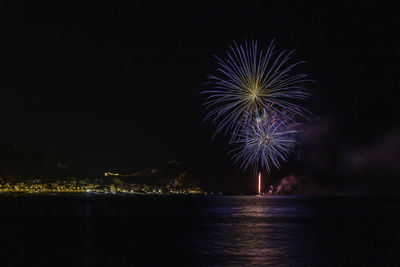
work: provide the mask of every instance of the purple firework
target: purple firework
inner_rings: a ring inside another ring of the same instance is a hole
[[[293,113],[289,114],[264,111],[262,115],[253,120],[252,124],[241,128],[234,143],[238,143],[239,147],[233,150],[235,162],[241,161],[241,167],[245,170],[251,167],[256,171],[260,169],[264,169],[268,172],[270,172],[272,166],[279,168],[282,161],[286,161],[296,145],[296,133],[298,132],[296,129],[297,124],[293,120]]]

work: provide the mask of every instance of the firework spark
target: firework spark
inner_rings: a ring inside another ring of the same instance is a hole
[[[273,40],[266,51],[258,50],[257,42],[245,43],[242,45],[238,45],[234,42],[227,54],[227,59],[223,60],[215,56],[219,66],[217,70],[220,76],[210,76],[209,79],[214,88],[201,92],[207,95],[207,100],[204,104],[209,112],[206,116],[205,120],[212,118],[213,122],[216,123],[216,134],[222,131],[232,134],[232,140],[239,133],[244,120],[248,123],[251,121],[252,115],[265,109],[272,110],[276,112],[286,110],[305,117],[308,111],[290,100],[307,98],[309,94],[304,90],[302,84],[311,81],[306,74],[292,74],[292,69],[305,61],[298,62],[293,64],[289,64],[293,51],[284,51],[274,57],[274,50],[275,46]]]
[[[272,166],[279,168],[282,161],[286,161],[297,143],[295,138],[297,132],[296,128],[297,124],[293,120],[293,114],[291,115],[275,112],[271,113],[264,111],[262,115],[255,119],[252,125],[242,128],[239,134],[237,135],[238,139],[233,143],[238,143],[239,147],[231,151],[234,155],[235,162],[242,161],[241,166],[244,171],[250,167],[251,167],[257,172],[260,168],[270,172]]]

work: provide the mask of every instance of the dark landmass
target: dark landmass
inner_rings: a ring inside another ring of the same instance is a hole
[[[95,177],[83,178],[73,172],[64,164],[42,153],[32,151],[9,142],[0,141],[0,192],[23,193],[67,193],[74,192],[125,193],[145,193],[168,194],[199,194],[203,193],[198,180],[183,169],[178,162],[172,161],[159,168],[147,169],[141,170],[131,174],[121,174],[114,172],[106,172],[102,175]]]
[[[59,179],[68,179],[74,176],[70,169],[64,164],[43,153],[35,151],[29,149],[7,141],[5,140],[0,140],[0,176],[3,181],[10,182],[20,182],[22,181],[39,179],[43,181],[50,182]]]
[[[148,169],[144,169],[131,174],[105,173],[105,181],[111,181],[115,183],[140,184],[154,185],[163,186],[174,185],[172,186],[195,187],[199,187],[199,182],[194,176],[189,174],[181,168],[180,163],[175,161],[170,161],[165,165],[158,168]]]

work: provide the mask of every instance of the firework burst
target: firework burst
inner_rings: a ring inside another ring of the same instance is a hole
[[[240,132],[244,122],[250,125],[254,114],[262,111],[266,109],[276,112],[280,112],[286,110],[298,115],[306,116],[307,110],[290,101],[307,98],[309,94],[304,90],[302,84],[311,81],[306,74],[291,74],[294,67],[304,62],[303,61],[292,64],[289,64],[293,51],[284,51],[274,57],[274,50],[275,46],[273,40],[266,51],[258,50],[257,42],[245,43],[242,45],[238,45],[234,42],[227,54],[226,61],[215,56],[219,66],[217,70],[220,76],[209,76],[209,82],[213,85],[212,89],[203,91],[202,93],[208,95],[205,103],[208,113],[204,120],[211,119],[217,125],[215,134],[223,131],[227,134],[232,134],[232,141],[239,132]]]
[[[234,143],[238,143],[239,147],[231,151],[234,155],[233,157],[235,162],[242,161],[241,166],[244,171],[250,167],[252,167],[256,172],[260,169],[264,169],[268,172],[270,172],[272,166],[279,168],[282,161],[285,162],[293,151],[296,144],[297,125],[293,120],[293,113],[289,114],[264,111],[261,116],[257,116],[257,117],[250,126],[241,128]]]

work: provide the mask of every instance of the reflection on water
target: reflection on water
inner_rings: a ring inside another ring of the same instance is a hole
[[[106,266],[369,266],[400,266],[400,199],[353,198],[250,197],[219,197],[113,196],[38,196],[0,197],[2,215],[0,226],[3,248],[2,262],[12,266],[19,265],[31,266],[35,265]]]
[[[282,265],[286,266],[291,264],[302,265],[310,262],[304,249],[305,244],[304,235],[304,225],[297,222],[300,218],[304,219],[311,216],[312,212],[309,208],[301,205],[281,205],[285,202],[289,204],[297,198],[273,197],[263,197],[256,196],[252,197],[230,197],[228,201],[225,200],[220,202],[215,201],[220,204],[210,207],[206,210],[208,218],[204,224],[207,229],[206,235],[198,238],[203,241],[199,244],[199,254],[205,254],[204,262],[212,261],[218,264],[228,266],[246,264],[265,266],[277,266]],[[308,243],[308,250],[313,245]]]

